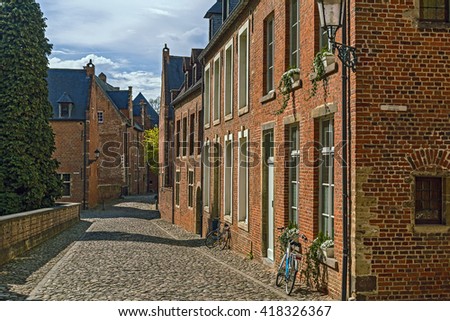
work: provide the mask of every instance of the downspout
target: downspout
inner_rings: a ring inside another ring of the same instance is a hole
[[[87,210],[86,202],[87,182],[87,158],[86,160],[87,154],[87,126],[86,119],[84,119],[83,122],[83,210]]]
[[[175,224],[175,178],[176,174],[175,167],[175,146],[172,146],[171,150],[172,158],[171,163],[171,167],[172,183],[172,224]],[[174,127],[173,125],[173,130],[175,130],[175,120],[174,121],[173,119]],[[170,105],[172,104],[169,104],[169,113],[170,111]],[[173,115],[173,118],[175,119],[175,115]],[[169,129],[170,127],[170,120],[169,123]],[[174,137],[174,135],[171,136]]]
[[[347,301],[347,283],[348,261],[348,196],[347,192],[348,192],[347,154],[348,150],[347,141],[347,98],[348,68],[343,62],[342,75],[342,104],[341,108],[342,118],[341,122],[342,124],[342,213],[343,235],[343,249],[342,272],[341,295],[341,301]],[[347,45],[347,9],[348,11],[347,0],[344,3],[345,6],[344,11],[342,35],[342,42],[344,46]]]

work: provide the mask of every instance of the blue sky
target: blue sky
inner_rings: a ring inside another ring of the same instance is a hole
[[[47,20],[47,37],[53,45],[53,51],[50,60],[50,68],[81,68],[92,58],[95,65],[97,76],[101,71],[107,75],[109,83],[124,89],[132,85],[134,96],[141,92],[148,98],[155,98],[160,95],[161,53],[165,43],[167,43],[172,55],[190,55],[190,48],[202,48],[207,44],[208,22],[203,17],[207,10],[214,4],[216,0],[129,0],[125,1],[97,0],[37,0]]]

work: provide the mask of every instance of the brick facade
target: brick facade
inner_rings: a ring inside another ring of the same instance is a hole
[[[349,293],[359,299],[448,299],[450,279],[449,256],[449,166],[449,87],[439,66],[443,66],[442,59],[450,50],[445,24],[418,22],[418,4],[410,1],[395,7],[385,4],[375,7],[367,1],[352,2],[350,19],[351,31],[350,44],[356,47],[360,62],[356,74],[351,74],[350,101],[351,140],[349,169],[351,218]],[[216,168],[204,168],[210,172],[209,205],[204,208],[204,218],[219,217],[232,223],[232,248],[261,260],[268,256],[268,157],[274,156],[274,227],[287,226],[290,220],[289,213],[292,203],[288,188],[292,183],[288,164],[291,160],[291,126],[298,127],[299,153],[297,208],[299,229],[312,241],[323,228],[320,218],[321,210],[329,209],[322,194],[333,195],[332,207],[335,257],[321,267],[326,271],[329,295],[338,299],[341,295],[343,238],[342,213],[342,131],[341,64],[337,58],[327,67],[329,95],[324,98],[321,82],[316,96],[309,99],[312,60],[321,46],[317,9],[314,1],[301,2],[299,14],[300,82],[295,84],[286,109],[279,115],[281,92],[267,92],[267,21],[273,18],[275,51],[273,68],[275,89],[283,74],[289,67],[289,1],[243,1],[222,25],[200,57],[209,73],[210,95],[204,98],[210,100],[210,123],[205,126],[204,142],[212,146],[218,142],[220,159],[223,161],[224,137],[233,134],[233,175],[232,214],[230,218],[224,218],[224,161]],[[442,224],[418,226],[415,222],[415,180],[417,176],[442,177]],[[239,219],[239,202],[246,202],[240,193],[239,170],[239,133],[248,132],[250,163],[248,175],[248,224]],[[239,73],[239,35],[246,24],[248,28],[249,45],[248,106],[240,110],[238,81]],[[233,41],[234,80],[232,117],[224,117],[224,94],[225,52],[229,41]],[[334,151],[334,193],[325,192],[324,167],[317,166],[330,149],[324,148],[324,137],[333,127]],[[220,118],[214,121],[214,79],[216,65],[220,70]],[[265,142],[265,134],[273,135],[273,152]],[[279,257],[275,231],[275,267]]]
[[[144,136],[144,129],[149,127],[150,117],[141,117],[139,122],[133,118],[132,87],[123,92],[107,83],[106,75],[95,76],[95,67],[91,62],[82,70],[50,70],[49,77],[49,97],[54,109],[54,116],[50,122],[55,134],[56,149],[54,156],[60,163],[58,173],[70,175],[70,196],[63,196],[59,201],[82,202],[87,207],[94,207],[107,200],[115,198],[125,194],[143,194],[149,191],[148,180],[152,177],[149,173],[148,167],[144,163],[144,149],[142,144]],[[58,102],[55,98],[59,97],[64,89],[64,96],[74,100],[71,115],[65,118],[60,116]],[[96,160],[95,151],[100,151],[100,157]],[[80,81],[85,83],[84,87],[80,86]]]

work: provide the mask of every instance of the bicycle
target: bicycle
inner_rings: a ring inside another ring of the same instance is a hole
[[[285,253],[278,269],[276,280],[276,286],[280,287],[283,279],[285,283],[285,290],[287,295],[290,295],[293,289],[296,280],[297,274],[300,269],[303,257],[302,248],[301,244],[293,240],[294,236],[298,236],[298,232],[297,229],[289,239],[286,248]],[[305,243],[308,241],[307,237],[303,234],[301,234],[301,238]],[[287,229],[283,227],[282,228],[278,228],[278,230],[283,230]]]
[[[231,237],[230,225],[227,223],[225,223],[223,228],[221,231],[220,227],[221,223],[219,220],[217,228],[209,232],[206,237],[205,241],[205,245],[209,248],[211,249],[219,245],[219,248],[222,250],[226,248],[230,241]]]

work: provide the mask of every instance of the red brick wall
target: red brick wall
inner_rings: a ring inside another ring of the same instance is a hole
[[[186,156],[182,158],[182,151],[180,148],[180,157],[176,158],[175,166],[176,170],[180,172],[180,205],[175,207],[175,224],[182,226],[185,229],[196,234],[199,230],[196,225],[197,217],[197,208],[196,199],[197,187],[201,185],[201,160],[198,147],[198,142],[200,141],[198,128],[199,124],[198,116],[202,108],[202,98],[200,87],[196,92],[183,99],[180,103],[175,106],[175,124],[178,120],[183,125],[183,119],[187,118],[187,127],[186,131],[188,140],[185,144],[186,148]],[[189,170],[194,170],[193,202],[192,207],[188,206],[188,176]],[[194,128],[194,156],[189,156],[189,134],[191,126],[191,115],[195,115]],[[180,141],[183,142],[183,129],[181,126]]]
[[[443,214],[447,216],[447,226],[419,226],[414,223],[414,177],[420,175],[450,177],[450,156],[448,152],[450,141],[450,86],[445,60],[450,54],[450,36],[447,26],[436,24],[429,26],[418,23],[418,1],[408,0],[395,5],[384,3],[373,4],[366,1],[357,1],[357,14],[353,19],[356,31],[353,36],[360,58],[357,74],[357,84],[352,87],[356,94],[353,112],[354,126],[353,175],[355,180],[353,191],[356,196],[353,212],[356,220],[351,228],[356,232],[353,247],[357,249],[353,274],[356,278],[355,286],[359,298],[388,300],[405,299],[450,299],[450,234],[448,182]],[[383,111],[381,105],[405,106],[407,111]]]

